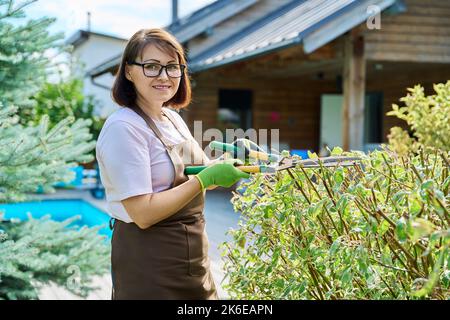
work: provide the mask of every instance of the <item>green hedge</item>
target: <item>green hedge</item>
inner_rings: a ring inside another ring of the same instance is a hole
[[[363,157],[360,166],[308,169],[299,167],[272,175],[255,175],[251,181],[241,186],[242,193],[236,193],[232,200],[236,211],[242,213],[239,228],[230,232],[233,240],[222,245],[228,282],[225,286],[232,298],[245,299],[408,299],[421,298],[450,299],[449,287],[450,275],[448,268],[450,239],[449,188],[449,153],[438,151],[431,153],[408,154],[402,157],[386,149],[368,154],[352,153]],[[341,150],[333,150],[333,154],[340,154]]]

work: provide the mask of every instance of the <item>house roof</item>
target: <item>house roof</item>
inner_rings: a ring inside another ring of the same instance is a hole
[[[273,11],[247,27],[235,31],[235,33],[214,46],[193,57],[189,57],[189,67],[192,72],[196,72],[243,60],[283,48],[295,45],[302,44],[305,52],[310,53],[340,36],[365,21],[372,15],[373,11],[368,10],[369,6],[376,6],[381,12],[402,1],[400,0],[294,0]],[[239,1],[223,0],[218,0],[174,24],[169,25],[166,29],[172,32],[177,39],[189,39],[189,35],[193,37],[207,30],[208,13],[226,10],[230,15],[232,11],[231,6],[239,2],[243,5],[239,10],[243,10],[259,0],[243,0]],[[110,70],[119,64],[121,56],[117,56],[90,71],[89,75],[94,77]],[[200,29],[191,27],[197,24]],[[185,31],[184,38],[179,37]],[[198,31],[203,28],[202,32]]]
[[[368,10],[369,6],[378,6],[373,8],[378,8],[382,11],[396,3],[397,0],[295,0],[273,12],[246,28],[241,30],[219,44],[190,59],[190,69],[195,72],[239,61],[275,50],[302,43],[305,53],[310,53],[367,20],[374,12]]]
[[[115,36],[102,33],[95,32],[83,30],[79,30],[73,34],[68,40],[67,38],[66,44],[69,44],[75,46],[73,47],[77,47],[79,46],[83,43],[88,40],[88,38],[92,35],[106,38],[111,39],[123,41],[127,41],[127,39],[122,38]]]
[[[210,30],[216,25],[243,11],[258,2],[260,0],[218,0],[196,11],[191,14],[180,19],[165,28],[166,30],[175,35],[177,39],[180,43],[184,43],[192,38]]]

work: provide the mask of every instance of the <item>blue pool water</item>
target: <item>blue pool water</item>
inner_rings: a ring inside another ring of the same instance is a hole
[[[4,218],[9,219],[16,218],[22,220],[28,220],[28,212],[36,219],[40,218],[46,215],[50,215],[52,220],[61,221],[77,215],[81,216],[81,219],[75,221],[75,225],[83,226],[85,225],[91,227],[101,225],[104,227],[98,231],[100,234],[108,236],[110,239],[112,232],[109,227],[109,222],[110,218],[108,214],[93,206],[84,200],[78,199],[72,200],[48,200],[28,202],[9,204],[0,204],[0,211],[4,212]]]

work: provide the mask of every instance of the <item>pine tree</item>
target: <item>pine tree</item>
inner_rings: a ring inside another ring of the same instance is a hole
[[[75,120],[70,117],[63,120],[49,130],[48,126],[48,117],[44,116],[38,126],[24,127],[17,123],[18,119],[15,115],[16,107],[0,108],[0,202],[23,201],[30,197],[26,194],[35,192],[39,186],[43,186],[44,192],[54,192],[52,185],[59,181],[68,182],[74,178],[74,173],[67,169],[77,165],[76,161],[85,162],[92,160],[92,155],[86,154],[96,146],[94,141],[86,142],[92,139],[88,127],[91,123],[91,119],[79,119],[69,127],[70,122]]]
[[[68,117],[50,128],[48,116],[41,116],[39,125],[26,127],[19,124],[18,108],[26,108],[37,101],[33,98],[40,89],[45,85],[52,63],[45,53],[50,49],[60,52],[63,48],[60,42],[62,35],[50,35],[47,29],[56,19],[46,18],[28,21],[21,25],[14,24],[10,21],[14,19],[21,21],[25,16],[23,8],[36,0],[22,2],[18,4],[13,0],[0,0],[0,202],[25,200],[28,192],[35,192],[38,186],[43,186],[45,192],[52,192],[54,183],[60,181],[69,182],[75,176],[68,168],[77,164],[92,161],[94,156],[87,154],[96,147],[88,128],[93,122],[89,119],[80,119],[76,120],[72,117]]]
[[[24,222],[0,220],[0,228],[4,230],[0,234],[0,299],[38,299],[38,290],[45,284],[52,282],[61,286],[80,296],[86,296],[94,289],[90,283],[92,275],[102,275],[109,271],[109,265],[110,249],[105,243],[104,239],[97,234],[98,229],[84,227],[80,228],[69,226],[80,217],[75,216],[63,222],[52,221],[47,217],[37,220],[31,218]]]
[[[51,36],[47,29],[56,19],[45,17],[39,19],[26,21],[25,23],[19,25],[18,23],[26,18],[23,8],[37,0],[31,0],[23,1],[17,4],[15,0],[0,0],[0,101],[5,105],[16,105],[20,107],[33,107],[33,102],[30,98],[38,91],[43,84],[47,75],[50,70],[55,69],[56,65],[49,56],[50,51],[59,52],[64,48],[62,32]],[[19,22],[14,25],[12,21]]]
[[[49,118],[44,114],[37,125],[25,126],[19,123],[18,107],[30,107],[31,98],[43,85],[49,70],[50,60],[46,58],[45,51],[50,48],[60,49],[59,40],[61,36],[50,36],[46,29],[54,20],[46,18],[28,22],[24,25],[17,27],[10,23],[11,19],[25,17],[22,8],[33,1],[17,4],[12,0],[0,0],[0,202],[14,202],[26,200],[36,191],[38,186],[43,186],[45,192],[52,192],[54,183],[60,181],[68,182],[73,179],[73,173],[68,169],[76,164],[91,161],[93,157],[88,153],[94,148],[95,144],[89,131],[90,119],[75,119],[71,117],[63,119],[53,126],[49,128]],[[93,275],[105,273],[109,267],[109,249],[103,237],[99,236],[96,228],[84,228],[78,229],[69,226],[77,217],[61,223],[44,218],[38,220],[30,219],[24,222],[4,220],[0,211],[0,299],[38,299],[37,289],[42,285],[51,281],[64,286],[76,294],[85,295],[92,289],[89,284],[89,278]]]

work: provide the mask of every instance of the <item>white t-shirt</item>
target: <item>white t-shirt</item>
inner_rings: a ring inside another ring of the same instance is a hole
[[[108,212],[110,216],[128,223],[133,222],[120,201],[130,197],[144,194],[160,192],[169,189],[174,179],[175,172],[171,160],[166,151],[165,147],[146,123],[138,114],[129,108],[120,108],[108,117],[100,133],[96,146],[96,155],[99,167],[101,180],[105,188]],[[160,121],[153,119],[160,132],[169,142],[174,144],[182,142],[185,138],[180,135],[178,131],[165,116],[165,121]],[[187,125],[178,113],[168,108],[163,107],[172,114],[186,137],[192,137]]]

